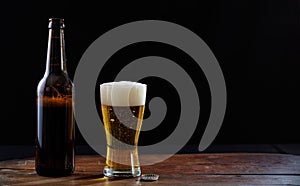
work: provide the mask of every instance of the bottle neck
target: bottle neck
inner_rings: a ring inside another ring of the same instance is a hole
[[[49,31],[48,43],[47,60],[46,70],[45,74],[50,74],[48,73],[62,71],[65,73],[67,73],[66,66],[65,48],[64,35],[64,30],[60,28],[50,28]]]

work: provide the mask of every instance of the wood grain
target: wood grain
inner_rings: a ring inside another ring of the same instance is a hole
[[[217,154],[177,154],[162,162],[153,165],[141,166],[142,173],[155,173],[160,175],[159,180],[152,182],[141,181],[140,178],[116,179],[104,177],[102,171],[105,161],[105,159],[99,155],[77,155],[75,161],[75,172],[72,176],[55,178],[45,177],[38,176],[34,169],[34,158],[19,159],[0,162],[0,185],[92,185],[170,185],[283,185],[287,184],[294,185],[300,185],[300,156],[283,154],[259,153],[219,153]],[[140,155],[142,159],[149,159],[157,158],[161,155]]]

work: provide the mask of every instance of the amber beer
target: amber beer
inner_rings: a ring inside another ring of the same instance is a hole
[[[103,171],[104,175],[112,177],[112,176],[121,177],[132,177],[139,176],[141,173],[138,155],[138,141],[144,114],[144,108],[146,93],[146,85],[144,84],[133,82],[122,81],[120,82],[113,82],[100,85],[101,101],[101,107],[105,131],[106,132],[107,150],[106,165]]]

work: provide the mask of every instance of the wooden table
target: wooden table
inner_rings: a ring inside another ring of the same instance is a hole
[[[159,180],[151,182],[140,181],[140,178],[117,179],[107,178],[103,176],[102,171],[105,161],[105,159],[99,155],[84,155],[76,156],[76,167],[74,175],[68,177],[52,178],[38,176],[34,169],[34,158],[21,159],[4,161],[0,162],[0,185],[16,185],[20,186],[25,185],[100,185],[282,185],[286,184],[295,185],[300,185],[300,156],[283,154],[263,153],[219,153],[203,154],[177,154],[160,163],[141,167],[143,173],[155,173],[160,175]],[[156,157],[152,155],[147,155],[151,158]]]

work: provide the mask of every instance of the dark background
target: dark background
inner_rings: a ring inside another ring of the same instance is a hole
[[[226,115],[221,129],[213,144],[235,144],[300,143],[300,121],[299,117],[300,85],[300,1],[289,0],[275,1],[271,0],[253,1],[229,0],[225,1],[124,1],[102,1],[98,3],[87,1],[15,1],[2,4],[3,14],[1,28],[1,46],[2,56],[1,65],[1,93],[3,101],[0,128],[0,145],[34,145],[36,125],[36,88],[45,71],[48,31],[48,20],[51,16],[64,18],[66,27],[65,32],[67,59],[67,69],[72,79],[81,57],[90,44],[105,32],[115,27],[129,22],[147,19],[156,19],[174,22],[187,28],[196,33],[204,40],[214,53],[223,71],[227,87],[228,101]],[[147,44],[137,47],[132,47],[128,49],[127,61],[133,59],[134,49],[139,56],[159,53],[156,45]],[[205,123],[205,117],[197,130],[188,144],[197,145],[202,134]],[[76,144],[85,146],[85,141],[77,130]],[[165,57],[172,57],[172,49],[166,47]],[[164,131],[159,131],[158,136],[163,135]]]

